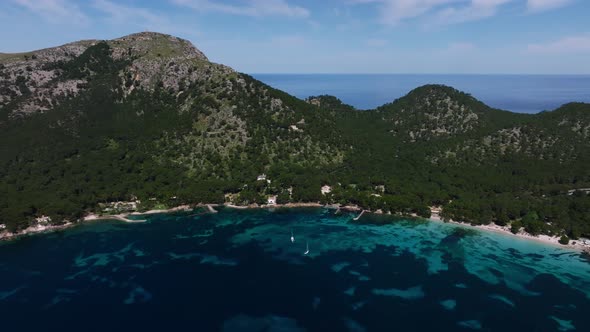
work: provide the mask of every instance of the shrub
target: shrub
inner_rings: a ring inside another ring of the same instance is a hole
[[[565,235],[564,235],[559,239],[559,243],[563,245],[565,245],[569,244],[570,239]]]

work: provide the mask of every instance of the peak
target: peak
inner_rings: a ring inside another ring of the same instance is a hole
[[[207,57],[189,41],[181,38],[166,34],[155,32],[138,32],[114,39],[106,41],[113,50],[113,56],[116,58],[123,58],[131,55],[140,58],[160,58],[164,60],[171,60],[181,58],[208,61]],[[66,61],[81,54],[89,47],[95,45],[102,41],[93,39],[91,40],[81,40],[72,42],[59,46],[27,52],[17,53],[0,53],[0,61],[5,62],[10,62],[27,60],[34,55],[43,61],[52,62],[61,60]]]
[[[117,38],[118,39],[140,38],[150,38],[159,37],[170,38],[174,38],[181,39],[174,36],[168,34],[152,31],[143,31],[141,32],[133,33]]]
[[[166,34],[155,32],[138,32],[108,41],[110,45],[114,48],[140,56],[149,56],[168,58],[182,57],[208,61],[207,57],[189,41],[181,38]]]
[[[389,108],[393,105],[404,105],[411,108],[422,108],[421,105],[430,108],[431,105],[449,104],[452,103],[476,113],[484,112],[490,109],[487,105],[475,98],[469,94],[446,85],[438,84],[427,84],[411,90],[408,94],[398,99],[391,103],[382,106],[378,109]]]
[[[456,89],[450,86],[445,85],[441,84],[428,84],[416,88],[410,91],[407,96],[415,96],[420,97],[437,96],[441,97],[444,96],[453,98],[456,97],[467,97],[471,98],[475,100],[471,95]]]
[[[391,132],[395,135],[410,141],[429,140],[438,137],[446,137],[455,136],[471,132],[483,125],[484,120],[488,115],[490,108],[470,95],[448,86],[436,84],[429,84],[414,89],[405,96],[378,108],[384,114],[384,118],[392,122],[393,126]]]

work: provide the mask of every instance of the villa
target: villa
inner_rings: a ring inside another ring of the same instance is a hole
[[[267,199],[267,204],[270,205],[274,205],[278,204],[276,202],[277,196],[269,196]]]
[[[332,191],[332,187],[328,185],[325,185],[321,187],[321,192],[324,196],[325,195],[331,192]]]

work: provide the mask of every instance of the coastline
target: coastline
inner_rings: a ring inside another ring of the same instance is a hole
[[[365,213],[380,215],[385,215],[381,210],[373,211],[367,210],[355,205],[351,205],[329,204],[325,205],[315,202],[300,202],[298,203],[274,204],[269,205],[265,204],[261,205],[255,204],[244,206],[229,203],[219,204],[206,204],[200,203],[193,206],[184,204],[179,206],[168,209],[149,210],[144,212],[134,212],[111,215],[100,215],[93,213],[87,215],[77,222],[66,222],[60,225],[33,225],[17,233],[13,233],[5,231],[0,233],[0,241],[15,239],[23,236],[62,230],[91,221],[112,220],[116,220],[128,223],[140,223],[147,221],[144,219],[129,219],[128,216],[137,216],[159,214],[172,213],[182,211],[188,212],[196,208],[207,208],[207,213],[213,214],[219,212],[213,208],[221,206],[228,208],[241,210],[248,209],[300,208],[326,208],[338,211],[343,210],[350,212],[361,212],[354,220],[358,220]],[[553,237],[543,234],[536,236],[532,235],[521,230],[518,234],[511,233],[509,226],[500,226],[493,223],[485,225],[475,225],[465,222],[450,220],[443,220],[439,215],[440,209],[431,209],[432,214],[430,218],[423,218],[432,222],[440,222],[454,224],[460,226],[466,227],[513,236],[520,239],[530,240],[553,246],[572,249],[590,253],[590,241],[572,240],[566,245],[559,243],[559,237]]]
[[[542,243],[547,245],[556,246],[562,248],[567,248],[586,252],[590,253],[590,242],[584,243],[580,240],[570,240],[570,243],[566,245],[559,243],[559,237],[553,237],[543,234],[536,236],[528,233],[522,230],[516,234],[511,232],[510,227],[506,226],[502,226],[492,223],[485,225],[475,225],[465,222],[451,220],[445,221],[437,215],[433,214],[428,220],[436,222],[448,223],[461,226],[478,229],[480,230],[508,235],[521,239],[529,240]]]
[[[144,212],[134,212],[111,215],[101,215],[94,213],[89,213],[77,222],[70,222],[68,221],[60,225],[32,225],[16,233],[6,231],[0,232],[0,241],[6,241],[20,238],[29,235],[47,233],[62,230],[89,222],[94,221],[98,221],[115,220],[127,223],[142,223],[148,221],[144,219],[130,219],[127,217],[131,215],[135,216],[148,215],[164,213],[169,213],[181,211],[189,211],[193,209],[188,205],[183,205],[172,208],[160,210],[151,210]],[[208,204],[212,206],[217,204]],[[198,205],[194,207],[201,207]]]

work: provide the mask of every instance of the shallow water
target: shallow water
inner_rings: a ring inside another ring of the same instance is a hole
[[[514,237],[442,223],[413,220],[392,220],[385,217],[365,216],[362,223],[352,222],[349,214],[334,215],[333,211],[321,209],[257,210],[223,210],[219,214],[195,215],[188,213],[149,216],[147,223],[98,222],[55,233],[33,236],[0,245],[0,310],[5,331],[47,330],[78,331],[128,330],[265,331],[283,330],[294,331],[590,331],[590,264],[576,252]],[[291,229],[295,237],[295,243],[290,242]],[[307,242],[311,253],[304,256]]]

